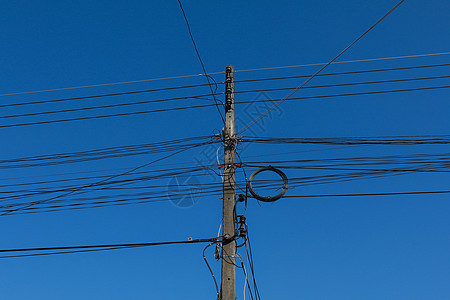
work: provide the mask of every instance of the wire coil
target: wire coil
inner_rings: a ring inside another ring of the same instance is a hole
[[[249,190],[253,197],[258,200],[265,202],[273,202],[277,200],[278,200],[284,196],[288,188],[288,179],[287,177],[282,171],[271,166],[267,166],[269,167],[262,167],[257,170],[250,175],[248,186],[249,184]],[[253,180],[257,174],[258,174],[265,171],[271,171],[276,173],[282,178],[283,182],[282,191],[278,194],[275,196],[261,196],[256,193],[253,188]]]

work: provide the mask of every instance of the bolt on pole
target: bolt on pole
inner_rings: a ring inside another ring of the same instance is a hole
[[[225,112],[225,125],[223,130],[224,152],[223,196],[223,232],[222,265],[221,294],[221,300],[236,300],[235,283],[235,242],[234,238],[235,232],[235,221],[234,217],[235,197],[235,129],[234,76],[234,67],[230,65],[226,67]]]

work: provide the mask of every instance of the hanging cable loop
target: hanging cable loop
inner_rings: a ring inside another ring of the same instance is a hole
[[[269,167],[262,167],[257,170],[253,172],[249,179],[248,186],[250,192],[255,199],[265,202],[273,202],[277,200],[278,200],[284,196],[288,188],[288,179],[287,177],[282,171],[271,166],[267,166]],[[283,181],[282,191],[277,195],[272,197],[270,196],[261,196],[256,193],[253,188],[253,180],[257,174],[258,174],[265,171],[271,171],[276,173],[280,176]]]

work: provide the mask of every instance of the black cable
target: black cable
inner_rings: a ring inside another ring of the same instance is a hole
[[[175,100],[194,99],[206,99],[201,97],[208,96],[206,95],[200,95],[196,96],[188,96],[169,98],[165,98],[153,100],[148,100],[142,101],[121,103],[87,107],[66,109],[50,111],[43,111],[28,113],[19,114],[11,115],[6,115],[1,117],[2,119],[22,117],[28,117],[33,116],[54,114],[63,113],[84,111],[91,110],[103,109],[120,107],[127,106],[141,105],[146,104],[160,102],[166,102]]]
[[[108,206],[114,205],[133,204],[144,203],[165,201],[174,200],[174,197],[180,197],[179,193],[172,195],[156,195],[153,197],[146,197],[131,199],[122,199],[111,201],[103,201],[91,203],[85,203],[62,205],[60,207],[69,207],[74,206],[87,205],[91,206],[86,208],[90,208]],[[326,195],[312,195],[290,196],[289,197],[321,197],[342,196],[340,197],[349,196],[370,196],[397,195],[420,194],[437,194],[450,193],[450,191],[421,191],[419,192],[406,192],[384,193],[360,194],[348,194]],[[220,188],[218,185],[218,188],[214,190],[215,192],[214,194],[209,191],[202,191],[202,194],[209,195],[220,195]],[[22,210],[22,214],[23,213],[30,209],[34,210],[35,208],[31,207],[31,208]],[[124,201],[135,201],[133,202],[121,203]],[[51,208],[60,206],[48,206]],[[59,209],[54,209],[50,211],[55,211]],[[47,207],[41,208],[46,210]],[[295,180],[291,177],[291,181]],[[148,200],[150,199],[156,199],[154,200]],[[96,204],[99,203],[99,205]]]
[[[251,271],[253,282],[255,294],[255,298],[260,300],[260,296],[259,291],[257,285],[256,279],[253,262],[253,256],[252,252],[251,247],[249,236],[248,226],[246,224],[247,234],[247,238],[246,247],[245,247],[248,260],[249,260],[249,264]]]
[[[0,128],[7,128],[11,127],[24,126],[45,124],[65,122],[74,121],[94,119],[113,117],[118,117],[132,115],[152,113],[172,111],[200,108],[215,106],[215,104],[207,104],[203,105],[180,107],[151,110],[112,114],[92,116],[81,117],[73,118],[42,121],[31,122],[25,123],[18,123],[12,124],[0,125]],[[435,86],[433,87],[425,87],[406,89],[375,91],[366,92],[350,93],[339,94],[329,95],[325,95],[302,97],[293,97],[286,100],[286,101],[327,98],[336,97],[354,96],[365,95],[379,94],[390,93],[405,92],[437,89],[450,88],[450,86]],[[257,100],[241,101],[234,103],[237,105],[241,104],[256,103],[271,102],[276,101],[282,99],[273,99],[269,100]]]
[[[207,84],[200,84],[196,85],[192,85],[182,86],[163,88],[114,93],[95,95],[54,99],[28,102],[5,104],[0,104],[0,107],[6,107],[39,104],[78,100],[107,97],[153,92],[185,88],[199,87],[209,85]],[[378,72],[402,70],[437,67],[449,66],[450,64],[439,64],[435,65],[430,65],[414,66],[394,68],[356,71],[321,74],[316,76],[325,76],[340,75],[355,74],[371,72]],[[315,88],[350,85],[381,83],[387,83],[401,81],[436,79],[449,77],[447,76],[436,76],[434,77],[413,78],[405,79],[399,79],[380,81],[353,83],[346,83],[333,85],[313,86],[309,86],[304,88]],[[247,82],[260,81],[273,80],[292,79],[308,77],[312,75],[299,75],[295,76],[276,77],[234,81],[237,82]],[[142,103],[149,103],[174,100],[179,100],[193,98],[204,99],[202,95],[194,96],[189,96],[173,98],[150,100]],[[277,90],[291,89],[289,88],[282,88],[280,89],[267,89],[243,91],[236,91],[236,93],[240,93]],[[218,84],[222,84],[225,82],[216,83],[212,77],[208,75],[213,80],[217,90]],[[210,101],[214,99],[206,99]]]
[[[8,195],[0,197],[0,201],[4,202],[9,199],[17,199],[39,195],[45,195],[71,191],[78,188],[79,184],[75,184],[70,186],[65,186],[54,188],[44,188],[17,190],[13,190],[1,191],[0,193]],[[95,188],[88,189],[91,191],[110,190],[114,191],[120,189],[118,186],[123,186],[132,183],[146,182],[150,180],[157,179],[173,178],[175,176],[182,177],[178,174],[187,174],[183,177],[192,177],[196,175],[189,173],[205,170],[202,168],[195,170],[190,170],[183,172],[168,173],[168,174],[152,176],[148,178],[141,178],[119,181],[110,181],[106,183],[95,185]],[[168,184],[164,186],[156,185],[146,185],[142,188],[151,189],[163,187],[169,188],[174,187],[184,187],[188,190],[192,188],[192,184]],[[147,194],[149,193],[141,193],[118,195],[115,191],[114,196],[131,196]],[[214,187],[218,184],[212,183],[199,185],[199,187]],[[77,198],[81,201],[94,200],[99,199],[97,196],[92,198]],[[24,203],[14,203],[16,204],[1,205],[0,208],[8,206],[17,206],[24,205]],[[139,189],[139,187],[133,186],[131,187],[127,187],[124,189],[134,190],[132,191]],[[203,174],[198,174],[198,176],[207,176]],[[50,202],[55,204],[55,201]],[[105,177],[111,177],[110,175]]]
[[[366,70],[350,71],[340,72],[324,73],[316,75],[316,77],[337,76],[355,74],[373,73],[380,72],[394,71],[407,70],[429,68],[434,68],[445,67],[450,66],[450,63],[444,64],[422,65],[416,66],[400,67],[390,68],[374,69]],[[308,74],[304,75],[287,76],[277,77],[270,77],[253,79],[237,80],[234,82],[237,83],[254,82],[280,80],[291,79],[306,78],[311,76],[314,74]]]
[[[42,121],[31,122],[25,123],[18,123],[14,124],[0,125],[0,128],[5,128],[21,126],[36,125],[55,123],[84,120],[97,119],[101,118],[116,117],[133,115],[153,113],[162,112],[182,110],[208,107],[215,106],[215,104],[207,104],[205,105],[201,105],[181,107],[169,108],[149,110],[132,112],[124,113],[109,114],[105,115],[90,116],[73,118]]]
[[[302,88],[304,89],[328,88],[333,87],[354,86],[363,85],[377,84],[384,83],[389,83],[406,82],[413,81],[430,80],[450,78],[450,75],[446,75],[444,76],[418,77],[417,78],[395,79],[386,80],[370,81],[358,82],[342,83],[334,84],[316,85],[306,86]],[[273,88],[257,89],[237,91],[234,93],[239,94],[248,93],[261,92],[282,91],[287,90],[291,90],[296,87],[292,87]]]
[[[354,171],[365,171],[361,173],[348,173],[343,175],[348,176],[349,174],[364,175],[382,172],[449,172],[450,160],[450,153],[444,153],[442,154],[427,154],[429,157],[422,157],[418,155],[406,156],[397,156],[367,157],[335,159],[293,160],[262,162],[248,162],[244,166],[257,167],[271,165],[281,169],[300,169]],[[155,170],[134,173],[135,175],[142,174],[143,176],[99,183],[91,186],[92,190],[116,190],[118,185],[143,182],[150,180],[157,179],[170,178],[174,176],[205,176],[205,174],[191,174],[209,169],[208,167],[187,167],[185,168],[179,168]],[[55,193],[71,191],[80,186],[76,184],[56,187],[39,187],[30,189],[14,190],[2,190],[0,194],[7,194],[0,199],[5,200],[11,198],[17,198],[43,194]],[[35,184],[43,184],[62,181],[60,180],[55,180],[33,183],[22,183],[14,185],[2,185],[2,187],[11,187],[23,185],[27,186]],[[114,176],[112,175],[107,175],[70,179],[65,179],[65,181],[73,180],[102,178]],[[201,188],[221,186],[217,183],[207,183],[205,184],[198,184]],[[145,189],[162,187],[161,186],[146,184]],[[379,167],[383,165],[394,165],[395,168]],[[126,189],[135,189],[139,187],[134,186]],[[325,175],[328,176],[343,176],[340,174],[335,175]],[[262,182],[262,180],[255,180],[255,182]],[[319,178],[317,177],[303,177],[306,178]],[[155,173],[151,175],[144,175],[149,173]],[[166,173],[162,173],[162,171],[170,171]],[[176,184],[179,187],[184,185]],[[300,165],[291,165],[295,163]],[[376,167],[367,167],[372,165]]]
[[[285,100],[286,101],[302,100],[309,99],[317,99],[326,98],[341,97],[352,96],[369,95],[378,94],[391,93],[404,92],[417,91],[428,90],[439,89],[450,88],[450,85],[446,85],[442,86],[422,87],[416,88],[402,89],[392,90],[374,91],[366,92],[346,93],[342,94],[324,95],[313,96],[297,97],[292,97]],[[241,101],[234,103],[237,104],[259,103],[268,102],[272,102],[282,100],[280,99],[272,99],[268,100],[253,100]]]
[[[17,106],[32,105],[50,103],[71,101],[89,99],[100,98],[116,96],[120,96],[138,94],[154,92],[173,90],[178,89],[192,88],[206,86],[209,84],[198,84],[196,85],[190,85],[171,87],[152,89],[141,90],[124,92],[93,95],[76,97],[60,98],[46,100],[25,102],[17,103],[4,104],[0,104],[0,108],[3,107],[12,107]],[[154,102],[164,101],[172,99],[162,99]],[[185,97],[188,98],[193,98],[197,96]],[[222,84],[225,82],[221,82],[218,84]]]
[[[112,250],[120,249],[135,248],[133,247],[112,247],[110,248],[100,249],[80,250],[67,251],[53,252],[44,253],[30,254],[13,255],[5,256],[0,256],[0,259],[7,258],[18,258],[29,257],[42,256],[55,255],[66,254],[81,253],[94,252]]]
[[[9,168],[29,167],[40,166],[46,166],[56,164],[83,162],[92,160],[96,160],[108,158],[113,158],[137,155],[159,153],[172,151],[187,147],[198,145],[200,142],[194,143],[196,141],[205,141],[209,144],[218,143],[219,141],[211,140],[211,136],[200,136],[198,137],[193,137],[143,144],[120,146],[111,147],[74,152],[56,153],[34,156],[6,159],[0,160],[0,169]]]
[[[286,195],[283,197],[288,198],[304,198],[315,197],[313,198],[320,197],[350,197],[373,196],[382,196],[405,195],[410,195],[433,194],[445,194],[450,193],[450,190],[440,190],[438,191],[420,191],[398,192],[391,192],[369,193],[360,193],[338,194],[327,194],[305,195]]]
[[[427,154],[428,157],[421,157],[420,155],[404,156],[361,157],[357,158],[301,160],[293,160],[262,162],[249,162],[244,165],[251,167],[258,167],[277,164],[276,167],[282,169],[308,169],[321,170],[360,171],[356,173],[337,174],[321,176],[297,178],[297,180],[306,180],[318,178],[355,176],[360,177],[374,174],[378,174],[397,172],[449,172],[450,160],[449,152],[441,154]],[[90,190],[116,190],[118,185],[142,182],[154,179],[170,178],[174,176],[205,176],[205,174],[193,174],[191,173],[209,169],[205,167],[194,168],[189,167],[185,168],[180,168],[168,169],[166,173],[161,173],[162,169],[136,173],[137,174],[155,173],[154,175],[138,177],[120,180],[110,181],[93,185]],[[8,195],[0,198],[2,200],[25,197],[42,194],[65,192],[71,191],[79,187],[78,185],[68,185],[50,189],[46,187],[17,190],[3,190],[0,193]],[[197,185],[202,188],[213,188],[221,186],[217,183],[209,183]],[[367,168],[372,165],[376,166],[385,165],[400,165],[400,167],[389,168],[385,167]],[[162,187],[158,185],[146,185],[145,189]],[[88,177],[84,179],[103,178],[113,175],[101,176]],[[34,183],[22,183],[18,185],[30,185]],[[136,189],[139,187],[134,186],[126,189]],[[260,180],[255,180],[260,183],[265,181]],[[292,165],[292,163],[297,163],[301,165]],[[177,183],[177,187],[184,186]],[[412,167],[404,167],[409,164]],[[39,182],[38,184],[47,182]],[[357,167],[364,166],[365,168]]]
[[[235,152],[239,159],[243,172],[245,180],[245,188],[246,186],[245,192],[244,209],[244,217],[246,216],[247,206],[248,190],[248,178],[246,173],[244,164],[241,157],[236,149],[235,148]],[[259,202],[258,203],[259,205]]]
[[[184,241],[157,242],[145,243],[112,244],[106,245],[94,245],[72,246],[49,247],[29,248],[7,249],[0,249],[0,253],[11,253],[34,252],[43,252],[45,253],[37,253],[1,256],[0,258],[10,258],[25,257],[47,255],[65,254],[74,253],[97,251],[105,251],[110,250],[131,248],[142,247],[165,245],[186,244],[202,243],[211,242],[217,239],[213,238],[211,239],[199,239]],[[56,252],[44,252],[46,251],[54,251],[56,250],[62,250]]]
[[[254,299],[253,297],[253,293],[251,288],[250,283],[248,279],[248,273],[247,273],[245,268],[244,265],[243,261],[241,259],[241,263],[242,269],[244,273],[245,278],[247,287],[249,292],[250,297],[252,300]]]
[[[215,102],[217,110],[223,122],[223,124],[225,124],[225,120],[220,109],[211,84],[208,73],[207,72],[204,64],[202,60],[197,47],[191,31],[190,25],[182,5],[181,0],[178,0],[178,2],[185,20],[189,34],[190,37],[194,47],[196,53],[202,67],[204,75],[205,75],[206,79],[207,79],[211,94]]]
[[[293,186],[301,186],[309,184],[317,184],[362,179],[372,177],[388,176],[397,174],[400,175],[416,172],[449,172],[450,158],[448,153],[440,154],[420,154],[396,156],[366,157],[335,159],[297,160],[278,161],[274,163],[289,163],[292,165],[280,165],[280,168],[284,168],[315,169],[319,168],[344,171],[352,170],[359,172],[355,172],[340,174],[332,174],[309,177],[292,178]],[[120,204],[125,201],[131,201],[143,203],[150,202],[151,197],[136,197],[143,195],[152,195],[152,193],[143,193],[128,194],[121,195],[135,197],[130,199],[107,201],[103,201],[85,204],[85,200],[106,199],[121,196],[116,194],[113,196],[103,196],[88,198],[71,199],[68,201],[77,201],[81,204],[71,203],[64,205],[54,205],[56,200],[51,202],[53,206],[48,206],[38,209],[44,209],[85,205],[95,206],[112,205],[115,203]],[[382,164],[408,164],[414,166],[410,168],[401,167],[389,168],[382,168],[378,167],[374,169],[366,168],[362,169],[344,168],[337,168],[340,166],[356,166],[360,165],[367,166]],[[216,192],[220,192],[220,184],[214,183],[198,184],[202,189],[201,193]],[[116,185],[122,183],[137,182],[157,176],[165,177],[160,174],[155,174],[154,176],[138,178],[131,180],[114,181],[107,183]],[[16,205],[27,205],[31,203],[5,204],[2,209],[7,209]],[[61,192],[65,190],[58,189],[53,191],[46,189],[41,189],[43,194],[51,192]],[[145,189],[163,187],[162,186],[145,186]],[[2,193],[16,193],[21,191],[2,191]],[[325,162],[321,164],[310,165],[312,162]],[[171,174],[181,174],[178,172],[168,172],[167,177]],[[127,189],[139,189],[139,187],[134,186]],[[18,195],[24,197],[33,195],[32,194]],[[76,186],[64,191],[72,191]],[[165,195],[155,194],[155,197],[160,197]],[[187,168],[185,172],[195,171]],[[300,163],[299,167],[291,163]],[[270,183],[262,186],[271,187]],[[116,190],[114,186],[107,189]],[[34,200],[33,205],[39,204]],[[252,166],[247,163],[246,166]],[[27,192],[33,192],[32,189]],[[5,200],[9,197],[3,197]],[[35,192],[39,192],[38,188]]]
[[[180,174],[187,174],[201,170],[208,170],[210,166],[204,166],[197,168],[193,167],[179,168],[163,169],[151,170],[139,172],[135,172],[134,175],[140,175],[152,173],[157,173],[154,178],[159,178],[160,175],[162,178],[174,176]],[[24,182],[12,184],[4,184],[0,185],[0,188],[8,188],[21,186],[44,185],[55,183],[78,181],[93,179],[105,178],[111,176],[112,176],[110,173],[109,175],[89,176],[84,177],[68,178],[52,180],[40,181]],[[176,170],[180,170],[180,172],[171,172],[167,173],[159,174],[159,172],[166,171],[174,171]],[[4,191],[0,191],[0,194],[6,192]],[[149,177],[150,180],[153,177]],[[196,176],[194,175],[188,175],[191,176]],[[205,176],[204,174],[200,176]],[[29,191],[28,189],[24,191]]]
[[[98,182],[82,186],[69,192],[60,195],[44,200],[39,201],[35,203],[33,203],[21,208],[17,208],[12,210],[10,210],[2,214],[0,214],[0,216],[4,216],[16,211],[19,210],[33,206],[37,204],[39,204],[54,200],[59,198],[67,196],[80,191],[87,188],[91,187],[118,177],[126,175],[133,172],[137,170],[148,166],[152,164],[160,161],[170,157],[187,150],[194,148],[195,147],[190,147],[183,149],[163,157],[137,167],[123,173],[114,175]]]
[[[217,282],[214,274],[206,258],[205,253],[206,249],[210,247],[211,245],[216,244],[218,243],[216,242],[212,242],[206,246],[203,250],[203,258],[211,274],[215,285],[217,297],[217,300],[219,300],[220,294]]]
[[[87,107],[66,109],[61,110],[47,111],[43,111],[28,113],[8,115],[1,116],[2,119],[43,115],[63,113],[83,111],[90,110],[103,109],[116,107],[129,106],[140,105],[159,102],[164,102],[176,100],[193,99],[191,98],[200,99],[206,99],[202,97],[206,96],[208,95],[201,95],[197,96],[189,96],[170,98],[132,102]],[[438,79],[449,78],[450,76],[435,76],[433,77],[412,78],[406,79],[389,80],[373,81],[365,82],[347,83],[335,84],[312,86],[308,86],[303,88],[322,88],[335,87],[348,86],[385,83],[401,82],[412,81],[425,80]],[[279,88],[246,90],[235,92],[238,93],[242,93],[265,92],[274,91],[289,90],[294,88],[292,87],[285,87],[283,88]]]
[[[330,197],[354,197],[377,196],[384,196],[407,195],[435,194],[446,194],[450,193],[450,191],[444,190],[439,191],[422,191],[400,192],[372,193],[346,194],[329,194],[307,195],[286,195],[282,198],[307,198]],[[165,196],[158,196],[153,200],[144,200],[136,202],[120,203],[113,203],[106,201],[102,202],[105,204],[96,206],[86,207],[81,207],[81,209],[90,208],[96,208],[115,205],[141,204],[146,203],[169,201],[173,201],[173,199],[166,198],[162,199]],[[62,207],[61,205],[62,209],[53,209],[38,211],[36,212],[50,212],[62,210],[73,209],[80,209],[76,207],[70,207],[71,205],[67,205]],[[25,209],[19,212],[22,214],[27,213],[37,213],[34,211],[28,211],[28,209]],[[206,194],[209,195],[220,195],[220,190],[215,194]],[[77,205],[84,205],[82,204],[73,204],[72,206]],[[116,200],[119,201],[128,201],[126,200]],[[65,209],[63,207],[68,207],[70,208]],[[177,196],[176,194],[171,197]]]
[[[438,135],[436,136],[427,136],[405,137],[401,136],[381,137],[348,137],[326,138],[307,138],[285,137],[243,137],[240,142],[266,143],[277,144],[316,144],[339,145],[363,145],[367,144],[374,145],[414,145],[437,144],[450,144],[450,135]]]

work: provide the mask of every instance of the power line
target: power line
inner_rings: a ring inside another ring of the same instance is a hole
[[[0,256],[0,258],[13,258],[26,257],[48,255],[67,254],[72,253],[76,253],[98,251],[102,251],[120,249],[155,246],[166,245],[192,244],[216,242],[219,239],[215,238],[211,238],[207,239],[198,239],[183,241],[156,242],[136,243],[111,244],[103,245],[94,245],[72,246],[47,247],[31,248],[5,249],[0,249],[0,253],[12,253],[35,252],[30,254],[24,254],[12,255]],[[56,252],[47,252],[49,251],[58,251]]]
[[[398,192],[394,192],[372,193],[361,193],[339,194],[328,194],[306,195],[286,195],[282,197],[284,198],[299,198],[320,197],[350,197],[371,196],[380,196],[401,195],[410,195],[431,194],[445,194],[450,193],[450,191],[448,190],[439,190],[435,191],[420,191]]]
[[[0,160],[0,169],[11,168],[33,167],[38,166],[45,166],[66,163],[73,163],[104,159],[138,155],[159,153],[177,150],[186,147],[195,146],[201,143],[213,144],[219,142],[211,139],[211,136],[201,136],[197,137],[193,137],[143,144],[131,145],[111,147],[75,152],[57,153],[35,156],[24,157]]]
[[[203,70],[203,72],[206,78],[207,79],[211,94],[213,98],[216,105],[217,110],[223,122],[223,124],[225,124],[225,120],[223,116],[219,106],[212,87],[209,77],[202,59],[200,55],[191,31],[190,25],[182,5],[181,0],[178,0],[179,5],[186,23],[187,28],[196,53]]]
[[[98,84],[77,86],[61,88],[47,89],[31,91],[0,94],[0,97],[21,95],[42,93],[60,91],[81,89],[90,88],[111,86],[120,85],[158,81],[178,79],[191,78],[205,76],[204,74],[192,74],[190,75],[185,75],[166,77],[154,78],[138,80],[126,81]],[[390,57],[372,58],[365,59],[344,61],[334,62],[331,64],[342,64],[360,62],[380,61],[385,60],[405,59],[410,58],[416,58],[449,55],[450,52],[439,52],[437,53],[432,53],[412,55],[394,56]],[[325,63],[314,63],[310,64],[306,64],[285,66],[271,67],[249,69],[237,70],[234,72],[246,72],[259,71],[279,69],[292,68],[306,67],[311,66],[317,66],[327,64]],[[223,74],[226,72],[213,72],[208,75],[216,75]]]
[[[159,109],[140,111],[121,113],[103,115],[91,116],[81,117],[62,119],[42,121],[31,122],[11,124],[4,125],[0,125],[0,128],[5,128],[21,126],[38,125],[56,123],[75,121],[86,120],[105,118],[126,116],[133,115],[153,113],[183,110],[208,107],[215,106],[215,104],[208,104],[204,105],[189,106],[170,108]]]
[[[131,91],[127,92],[93,95],[78,97],[61,98],[37,101],[5,104],[0,104],[0,107],[10,107],[26,105],[43,104],[56,102],[80,100],[105,97],[127,95],[132,94],[166,90],[178,88],[184,88],[200,86],[204,86],[208,84],[204,84],[200,85],[180,86],[179,87],[155,89],[149,90]],[[426,68],[430,68],[450,66],[450,64],[436,64],[432,65],[425,65],[390,68],[363,70],[344,72],[338,72],[322,74],[318,74],[317,76],[330,76],[356,74],[378,72],[394,71],[415,69]],[[180,97],[164,98],[133,102],[129,102],[122,104],[103,106],[98,108],[106,108],[119,106],[143,104],[188,99],[204,99],[205,94],[200,94],[198,95],[193,95]],[[241,80],[236,82],[252,82],[274,80],[279,80],[301,78],[309,77],[311,74],[307,75],[301,75],[278,77],[270,77],[254,79]],[[370,82],[350,83],[345,83],[333,85],[312,86],[304,88],[314,88],[362,84],[381,83],[385,81],[374,81]],[[386,80],[386,83],[390,82],[414,80],[437,79],[442,78],[446,78],[449,76],[435,76],[432,77]],[[278,90],[276,89],[260,89],[258,90],[239,91],[237,93]],[[76,110],[94,109],[88,106],[87,108],[75,109]],[[54,112],[40,112],[39,114],[45,114],[52,113]],[[281,88],[285,90],[290,88]],[[213,99],[205,99],[209,101]],[[223,82],[218,83],[223,85]],[[6,115],[1,118],[7,117]],[[224,94],[222,91],[220,94]]]
[[[348,137],[326,138],[307,138],[285,137],[278,137],[274,138],[268,137],[255,137],[249,138],[245,137],[240,141],[245,142],[267,143],[278,144],[320,144],[343,145],[358,145],[365,144],[388,145],[412,145],[435,144],[450,144],[450,135],[442,135],[432,136],[426,135],[428,136],[406,136],[366,137]]]
[[[333,159],[297,160],[264,162],[258,163],[263,165],[272,164],[282,164],[277,168],[294,169],[338,170],[341,171],[351,170],[356,172],[341,174],[332,174],[309,177],[290,177],[291,187],[302,186],[312,184],[325,183],[361,179],[368,177],[375,177],[406,174],[414,172],[449,172],[450,164],[450,156],[447,152],[443,154],[396,156],[368,157]],[[89,208],[114,205],[133,204],[166,201],[179,197],[184,197],[183,195],[189,193],[196,196],[203,195],[216,195],[220,190],[220,183],[196,184],[197,191],[193,192],[191,184],[185,185],[176,184],[177,190],[175,194],[170,194],[163,191],[148,192],[128,194],[118,194],[85,198],[68,199],[69,203],[55,206],[56,202],[61,202],[60,200],[51,202],[51,204],[41,208],[29,208],[32,210],[39,210],[48,209],[55,210],[58,208],[81,208]],[[339,166],[356,166],[383,165],[389,165],[413,165],[414,167],[404,168],[406,167],[382,168],[343,168]],[[265,188],[277,186],[269,180],[257,180],[257,184],[258,188]],[[18,203],[16,204],[3,206],[3,209],[8,209],[15,206],[25,205],[25,203]],[[145,185],[145,190],[162,187],[164,186],[151,186]],[[244,165],[252,167],[259,167],[253,162],[248,162]],[[139,189],[139,187],[135,186],[128,188],[134,190]],[[88,202],[92,200],[101,200],[103,201]],[[298,167],[291,163],[299,163]],[[323,164],[312,164],[316,162],[320,162]],[[166,189],[171,185],[165,185]],[[104,199],[115,199],[107,201]],[[289,162],[291,165],[284,165]],[[114,182],[110,184],[118,184]]]
[[[81,186],[66,193],[47,199],[34,202],[27,205],[23,207],[9,210],[0,215],[0,216],[4,216],[16,211],[23,209],[28,208],[35,205],[40,204],[58,199],[62,197],[65,197],[90,187],[103,183],[112,179],[126,175],[134,172],[140,169],[175,155],[203,144],[206,144],[204,143],[198,145],[185,148],[158,159],[152,161],[129,170],[123,173],[114,175],[100,181],[96,182],[86,185]]]
[[[156,99],[152,100],[147,100],[134,102],[130,102],[114,104],[78,108],[64,109],[63,110],[47,111],[36,112],[11,115],[2,116],[1,118],[4,119],[8,118],[25,117],[50,114],[63,113],[83,111],[90,110],[102,109],[113,108],[128,106],[140,105],[159,102],[165,102],[177,100],[193,99],[197,99],[208,95],[201,95],[197,96],[188,96],[169,98]],[[206,98],[201,98],[204,99]]]
[[[196,96],[189,96],[169,98],[148,100],[141,101],[95,106],[59,110],[49,111],[44,111],[10,115],[5,115],[1,117],[2,119],[33,116],[63,113],[91,110],[113,108],[127,106],[141,105],[146,104],[160,102],[164,102],[176,100],[193,99],[198,99],[206,95],[200,95]],[[334,87],[351,86],[373,84],[388,83],[401,82],[425,80],[429,80],[449,78],[450,74],[445,76],[441,76],[423,77],[415,78],[397,79],[376,81],[358,82],[344,83],[313,86],[308,86],[303,88],[323,88]],[[238,91],[237,93],[243,93],[264,92],[285,90],[292,89],[292,87],[284,87],[282,88],[258,89]],[[68,98],[72,100],[80,98]],[[62,101],[68,100],[67,99],[59,99]],[[44,102],[53,101],[51,100],[46,100]],[[22,105],[20,103],[16,105]],[[15,105],[14,103],[9,105]]]
[[[402,0],[398,2],[398,3],[373,25],[368,29],[354,41],[344,49],[328,63],[322,67],[310,77],[297,87],[291,92],[277,103],[275,104],[265,112],[243,127],[240,131],[236,133],[237,135],[241,134],[256,123],[263,118],[277,107],[282,104],[285,100],[289,98],[305,85],[323,70],[341,56],[345,52],[356,43],[377,25],[384,19],[393,12],[396,8],[402,4],[406,0]]]
[[[342,97],[351,96],[370,95],[390,93],[406,92],[419,91],[430,90],[443,89],[450,88],[450,85],[440,86],[424,87],[405,89],[389,90],[375,91],[365,92],[345,93],[341,94],[323,95],[314,96],[296,97],[292,97],[283,101],[303,100],[310,99],[319,99],[323,98]],[[271,99],[269,100],[253,100],[241,101],[235,103],[237,104],[257,103],[268,102],[272,102],[280,99]]]
[[[441,76],[422,77],[410,78],[399,79],[381,80],[374,81],[354,82],[344,83],[332,84],[320,85],[306,86],[302,89],[312,89],[321,88],[338,87],[349,86],[368,85],[372,84],[391,83],[428,80],[443,79],[450,78],[450,75],[445,75]],[[293,89],[295,87],[283,87],[281,88],[271,88],[261,89],[245,90],[235,92],[243,95],[243,93],[266,92],[276,91],[289,90]]]
[[[413,58],[429,57],[433,56],[448,55],[450,54],[450,52],[441,52],[437,53],[421,54],[388,57],[374,58],[354,60],[342,61],[335,61],[330,64],[344,64],[348,63],[367,62],[377,61],[390,60],[398,59]],[[271,67],[255,68],[253,69],[237,70],[234,72],[246,72],[261,71],[272,70],[292,68],[306,67],[315,66],[325,65],[328,63],[312,63],[308,64],[305,64],[285,66]]]
[[[361,70],[353,71],[337,72],[317,74],[316,77],[333,76],[337,76],[355,74],[373,73],[378,72],[397,71],[417,69],[444,67],[450,66],[450,64],[447,63],[443,64],[422,65],[414,66],[400,67],[388,68]],[[283,76],[281,77],[270,77],[251,79],[238,80],[234,81],[239,83],[252,82],[266,81],[281,80],[289,79],[306,78],[313,76],[310,74],[306,74],[304,75]]]
[[[85,120],[96,119],[114,117],[118,117],[141,114],[155,113],[173,111],[201,108],[203,108],[215,106],[215,104],[207,104],[201,105],[180,107],[159,109],[139,111],[132,112],[111,114],[81,117],[62,119],[38,121],[34,122],[14,123],[12,124],[0,125],[0,128],[5,128],[21,126],[39,125],[46,124]],[[282,101],[287,101],[311,99],[315,99],[335,97],[379,94],[390,93],[405,92],[416,91],[431,90],[449,88],[450,86],[445,85],[443,86],[422,87],[416,88],[404,89],[390,90],[376,91],[352,93],[325,95],[302,97],[292,97]],[[236,105],[240,104],[264,102],[273,102],[281,99],[271,99],[269,100],[256,100],[240,101],[235,103]]]
[[[220,183],[211,183],[207,184],[200,184],[196,185],[198,189],[194,193],[190,184],[184,188],[178,187],[176,193],[169,194],[165,191],[148,192],[123,195],[102,196],[89,198],[70,199],[67,204],[59,204],[54,201],[44,207],[32,207],[22,210],[22,213],[30,213],[86,208],[95,208],[107,206],[149,203],[152,202],[173,201],[184,198],[185,194],[189,193],[193,196],[205,195],[212,196],[220,194]],[[434,165],[428,163],[419,167],[398,169],[399,168],[389,169],[353,169],[364,172],[357,172],[342,174],[334,174],[321,176],[303,177],[290,177],[290,184],[293,188],[306,185],[337,182],[360,179],[368,177],[376,177],[394,175],[401,175],[413,172],[424,172],[434,171],[434,169],[429,167]],[[270,180],[257,180],[257,185],[258,189],[266,190],[277,185]],[[449,169],[450,162],[445,163],[438,160],[435,162],[443,166],[436,165],[437,168],[444,168]],[[347,170],[340,168],[330,168],[334,170]],[[101,201],[87,202],[91,200],[103,200]],[[279,168],[290,168],[284,165]],[[152,188],[145,185],[145,189]],[[306,166],[301,169],[310,169]],[[3,209],[11,208],[7,206]],[[136,187],[130,188],[136,190]],[[104,200],[106,199],[115,199],[113,200]],[[448,173],[448,170],[443,171]]]
[[[131,91],[115,93],[102,94],[83,96],[77,97],[59,98],[46,100],[25,102],[17,103],[4,104],[0,104],[0,107],[11,107],[29,105],[44,104],[48,103],[63,102],[69,101],[80,100],[109,97],[118,96],[131,95],[147,93],[153,92],[166,91],[180,89],[199,87],[205,86],[208,84],[198,84],[196,85],[191,85],[171,87],[162,88]],[[201,95],[188,96],[181,98],[173,98],[173,100],[179,99],[190,98],[198,98],[206,95],[200,94]],[[160,99],[154,102],[172,100],[172,98],[167,99]],[[223,85],[223,82],[218,83]]]
[[[24,92],[19,92],[3,94],[0,94],[0,97],[33,94],[51,92],[59,91],[72,90],[89,88],[100,87],[120,85],[136,83],[140,83],[147,82],[167,80],[178,79],[197,77],[206,76],[203,74],[195,74],[193,75],[185,75],[166,77],[146,79],[141,80],[127,81],[100,84],[88,85],[70,87],[50,89],[39,90]],[[217,72],[215,73],[210,73],[210,75],[220,74],[225,72]]]

